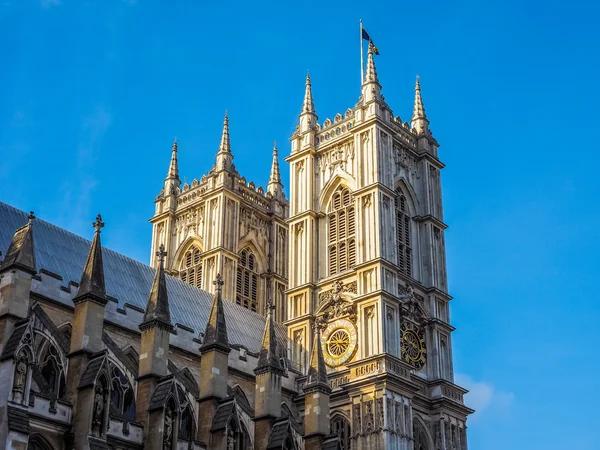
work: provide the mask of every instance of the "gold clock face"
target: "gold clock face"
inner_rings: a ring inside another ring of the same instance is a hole
[[[421,332],[411,327],[403,327],[402,334],[402,359],[418,369],[422,368],[424,366],[426,359],[426,350],[424,338]]]
[[[321,342],[325,363],[331,367],[336,367],[345,363],[353,357],[357,347],[357,334],[355,326],[350,321],[343,319],[338,319],[328,324],[321,336]]]

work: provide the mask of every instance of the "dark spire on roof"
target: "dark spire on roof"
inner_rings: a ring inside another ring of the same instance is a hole
[[[216,291],[211,309],[211,311],[204,335],[203,342],[200,348],[201,353],[216,349],[223,352],[230,353],[230,348],[228,343],[227,330],[222,299],[222,287],[224,283],[219,273],[216,279],[213,283],[216,287]]]
[[[156,271],[151,291],[148,300],[143,322],[139,326],[141,331],[158,325],[171,330],[173,326],[170,319],[170,312],[164,267],[164,259],[167,254],[164,250],[164,245],[160,244],[159,251],[155,253],[158,257],[159,267]]]
[[[28,216],[28,223],[16,230],[7,252],[5,259],[0,264],[0,272],[4,271],[11,268],[18,268],[33,275],[37,272],[36,265],[36,261],[34,249],[34,241],[32,227],[35,217],[32,210]]]
[[[105,225],[102,221],[102,217],[99,213],[92,225],[95,229],[94,237],[90,249],[80,282],[78,292],[73,300],[76,304],[84,298],[89,298],[102,304],[106,304],[107,300],[106,296],[101,244],[100,239],[101,228]]]
[[[305,388],[314,388],[318,387],[330,390],[324,358],[321,344],[320,329],[319,325],[316,322],[313,326],[314,332],[313,343],[310,364],[308,370]]]
[[[256,369],[254,370],[257,375],[269,371],[282,373],[283,369],[280,363],[277,353],[277,344],[272,311],[274,310],[273,302],[270,298],[267,304],[267,315],[261,350],[260,351]]]

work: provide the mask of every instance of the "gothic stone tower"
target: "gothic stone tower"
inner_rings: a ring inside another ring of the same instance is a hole
[[[164,244],[168,257],[165,266],[166,272],[202,289],[214,293],[215,288],[212,283],[218,273],[222,274],[224,283],[222,297],[264,314],[264,306],[268,298],[272,298],[277,307],[278,320],[283,322],[284,306],[284,295],[287,284],[287,229],[288,203],[284,195],[279,170],[277,148],[273,148],[273,164],[266,192],[239,174],[234,166],[229,133],[229,120],[226,114],[224,121],[221,141],[213,169],[199,179],[181,186],[177,159],[178,145],[173,143],[171,160],[164,186],[155,201],[156,206],[155,215],[150,219],[153,229],[151,266],[157,267],[156,253],[160,245]]]
[[[287,161],[291,164],[289,235],[290,262],[287,319],[292,358],[307,367],[312,323],[321,328],[320,339],[332,389],[330,411],[332,432],[340,433],[345,449],[466,450],[466,417],[471,411],[462,402],[465,390],[453,383],[451,332],[455,329],[449,324],[444,238],[440,178],[440,171],[444,166],[438,158],[438,144],[429,130],[418,80],[416,84],[414,110],[411,125],[396,118],[382,96],[371,46],[368,53],[367,70],[359,101],[354,108],[318,124],[312,97],[310,77],[307,77],[304,103]]]

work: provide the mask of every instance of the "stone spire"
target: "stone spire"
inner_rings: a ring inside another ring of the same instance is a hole
[[[300,116],[300,121],[299,126],[297,130],[301,133],[304,133],[310,131],[316,131],[316,125],[318,118],[316,114],[313,102],[311,83],[310,74],[307,74],[306,82],[305,93],[302,109]],[[308,139],[308,140],[312,142],[312,139]]]
[[[280,170],[278,160],[278,150],[275,142],[274,141],[273,156],[270,177],[269,181],[267,185],[267,191],[271,193],[275,197],[281,196],[283,186],[281,180]]]
[[[302,111],[302,114],[310,113],[311,114],[315,114],[315,110],[313,101],[310,74],[307,74],[305,85],[305,93]]]
[[[177,156],[178,148],[177,140],[175,138],[172,148],[172,153],[169,168],[167,175],[166,180],[172,180],[177,181],[178,186],[180,182],[178,166],[178,160]]]
[[[367,68],[365,78],[365,83],[369,83],[373,82],[379,84],[378,76],[377,73],[374,60],[374,46],[372,42],[370,42],[368,47],[367,64]]]
[[[164,267],[164,259],[167,254],[164,250],[164,245],[160,244],[159,251],[155,253],[158,258],[159,266],[155,273],[154,279],[143,320],[139,327],[142,330],[158,325],[171,330],[173,327],[170,316],[170,312]]]
[[[413,112],[411,123],[413,129],[418,135],[428,130],[429,122],[426,115],[421,95],[421,89],[418,74],[416,78],[415,91],[415,96]]]
[[[329,420],[330,408],[330,397],[331,389],[328,383],[327,374],[321,344],[320,331],[319,324],[313,323],[314,334],[310,365],[308,371],[306,383],[304,387],[305,417],[305,450],[315,450],[323,448],[324,438],[330,434],[330,424]]]
[[[28,216],[28,223],[15,231],[13,238],[10,244],[5,258],[0,264],[0,272],[13,268],[17,268],[33,275],[37,272],[36,260],[35,255],[33,233],[32,227],[35,216],[32,210]]]
[[[319,388],[324,389],[330,392],[330,388],[328,383],[327,372],[321,344],[320,328],[316,323],[313,327],[314,329],[314,333],[311,357],[307,375],[307,379],[305,389],[312,389]]]
[[[216,280],[212,283],[216,285],[216,290],[208,322],[206,328],[203,342],[200,348],[201,354],[212,349],[217,349],[227,353],[231,352],[228,342],[227,330],[222,299],[222,287],[224,283],[220,274],[218,274]]]
[[[367,66],[366,73],[362,87],[362,95],[363,103],[366,104],[374,100],[384,101],[381,92],[381,86],[379,82],[374,59],[374,44],[369,43],[367,58]]]
[[[232,166],[233,155],[231,151],[228,114],[226,111],[223,123],[223,127],[221,140],[218,153],[216,159],[216,171],[226,170],[230,170]]]
[[[276,339],[275,328],[272,311],[275,310],[271,299],[267,303],[267,315],[265,323],[265,327],[262,344],[256,369],[254,370],[256,374],[262,373],[267,371],[272,372],[282,373],[283,369],[279,360],[277,353],[277,343]]]
[[[72,301],[76,304],[85,299],[90,299],[103,305],[107,302],[105,286],[105,282],[103,266],[102,249],[100,238],[101,229],[106,225],[102,221],[102,217],[99,213],[92,225],[95,229],[94,235],[90,249],[80,282],[77,294]]]

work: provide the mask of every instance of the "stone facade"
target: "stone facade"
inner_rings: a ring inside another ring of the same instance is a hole
[[[248,181],[235,170],[227,115],[213,170],[190,184],[180,182],[177,143],[173,144],[168,172],[155,204],[150,268],[102,247],[100,240],[103,224],[98,216],[92,243],[0,202],[0,249],[6,254],[0,266],[0,378],[0,440],[8,449],[224,449],[338,449],[467,450],[466,419],[472,411],[462,403],[466,390],[454,384],[445,254],[438,143],[431,133],[417,79],[412,120],[408,123],[395,116],[381,93],[372,47],[368,51],[366,75],[357,105],[319,124],[308,76],[300,121],[291,139],[289,201],[283,192],[276,146],[273,151],[271,175],[265,190]]]

